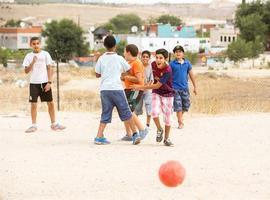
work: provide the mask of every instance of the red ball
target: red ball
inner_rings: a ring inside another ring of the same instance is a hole
[[[175,187],[179,185],[184,181],[185,175],[185,170],[184,168],[179,162],[175,161],[171,160],[173,161],[169,161],[161,165],[159,169],[159,177],[161,182],[166,186],[171,187]]]

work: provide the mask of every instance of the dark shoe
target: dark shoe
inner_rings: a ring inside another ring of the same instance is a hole
[[[132,141],[132,136],[125,135],[125,136],[120,139],[123,141]]]
[[[164,139],[164,145],[167,146],[174,146],[174,144],[170,141],[169,137],[168,139]]]
[[[163,129],[159,129],[161,130],[157,130],[156,141],[157,142],[161,142],[163,139]]]

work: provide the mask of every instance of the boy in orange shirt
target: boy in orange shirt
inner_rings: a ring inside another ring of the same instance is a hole
[[[127,60],[131,67],[130,71],[127,73],[123,73],[121,77],[125,84],[125,92],[128,103],[132,112],[132,118],[136,126],[139,130],[139,135],[132,135],[131,129],[127,123],[123,123],[125,124],[126,131],[126,135],[122,138],[122,140],[127,141],[133,141],[133,144],[138,143],[138,140],[144,139],[147,134],[147,129],[144,128],[143,124],[142,124],[137,116],[134,112],[136,106],[137,106],[141,99],[143,94],[143,90],[134,91],[130,88],[133,84],[143,86],[144,84],[144,67],[140,60],[137,57],[138,53],[138,49],[136,45],[132,44],[130,44],[126,46],[124,54],[126,60]]]

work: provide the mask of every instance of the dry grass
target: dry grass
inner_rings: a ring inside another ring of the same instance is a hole
[[[191,98],[192,103],[191,110],[192,113],[217,114],[224,113],[247,112],[270,112],[270,80],[266,78],[233,78],[226,76],[217,76],[214,72],[196,76],[199,94],[195,97],[192,93]],[[97,110],[100,110],[100,101],[98,88],[94,91],[88,90],[80,90],[80,88],[73,90],[61,90],[61,87],[67,82],[75,79],[79,80],[81,79],[94,78],[94,73],[93,69],[86,68],[82,69],[72,68],[66,68],[60,70],[60,89],[61,111],[70,111],[89,112]],[[12,70],[6,71],[2,69],[0,72],[1,78],[4,83],[0,87],[1,91],[0,95],[1,109],[1,113],[6,113],[22,111],[29,112],[28,95],[28,87],[20,88],[13,83],[19,78],[27,78],[20,70]],[[46,104],[39,104],[39,110],[45,111],[47,109]],[[56,101],[56,84],[53,84],[54,98]]]
[[[270,95],[269,91],[270,87],[270,80],[266,78],[254,78],[242,79],[232,78],[224,76],[218,76],[213,73],[207,73],[209,74],[201,75],[197,76],[197,80],[199,95],[196,96],[192,95],[191,98],[192,103],[191,112],[197,113],[216,114],[222,113],[241,112],[270,112],[270,103],[269,101]]]

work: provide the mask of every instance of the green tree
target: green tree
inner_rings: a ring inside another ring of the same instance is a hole
[[[186,52],[185,53],[185,58],[189,60],[193,66],[194,65],[198,62],[198,53]]]
[[[52,56],[54,58],[56,58],[56,51],[57,53],[58,58],[62,61],[66,61],[70,59],[74,56],[83,56],[87,55],[89,51],[87,45],[84,40],[83,35],[83,30],[71,20],[67,19],[64,19],[60,21],[59,22],[54,20],[50,23],[45,24],[45,30],[43,30],[42,35],[42,36],[47,37],[46,44],[46,48]]]
[[[248,58],[251,58],[253,62],[253,68],[254,66],[254,59],[258,57],[259,55],[259,54],[263,53],[264,49],[264,44],[261,39],[261,38],[257,36],[255,40],[256,41],[252,41],[248,43],[249,53]]]
[[[250,45],[244,40],[240,38],[238,38],[238,39],[230,44],[229,45],[226,53],[229,59],[235,62],[236,63],[246,58],[250,55],[251,55],[250,49]]]
[[[177,26],[181,25],[182,22],[180,18],[172,15],[162,15],[158,17],[157,20],[158,23],[169,24],[171,24],[173,26]]]
[[[107,24],[107,26],[110,25],[111,28],[114,33],[130,33],[131,31],[131,27],[133,26],[137,26],[140,30],[140,28],[142,25],[142,21],[140,17],[135,14],[120,14],[116,16],[109,20],[109,24]]]
[[[0,47],[0,63],[2,63],[4,67],[7,67],[7,63],[9,56],[9,50],[5,48]]]
[[[11,19],[9,21],[8,19],[4,26],[5,27],[20,27],[21,20],[17,20]]]
[[[126,47],[127,43],[126,41],[121,41],[117,44],[116,49],[117,54],[123,56],[125,47]]]
[[[265,1],[258,0],[250,3],[243,3],[239,5],[236,11],[235,18],[235,22],[236,26],[240,29],[241,35],[241,37],[247,41],[254,41],[256,37],[258,35],[262,37],[263,35],[263,40],[265,41],[267,33],[269,34],[270,32],[270,2],[269,0]]]
[[[240,30],[240,36],[247,41],[255,41],[256,37],[258,37],[258,36],[263,40],[265,41],[266,38],[267,26],[262,20],[262,16],[259,15],[255,13],[253,14],[252,14],[245,16],[239,18]]]

